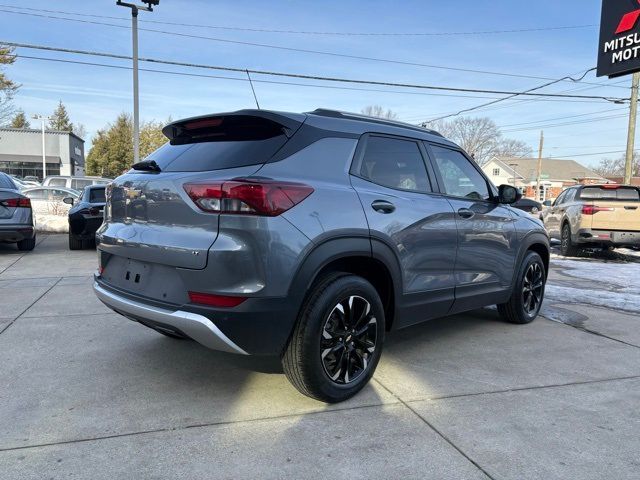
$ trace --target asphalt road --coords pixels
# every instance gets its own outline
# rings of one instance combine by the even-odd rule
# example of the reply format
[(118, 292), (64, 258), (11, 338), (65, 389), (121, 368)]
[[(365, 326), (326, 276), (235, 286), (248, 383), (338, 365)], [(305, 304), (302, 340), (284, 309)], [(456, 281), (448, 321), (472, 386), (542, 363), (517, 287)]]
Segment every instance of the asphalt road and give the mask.
[[(171, 340), (108, 311), (91, 294), (91, 275), (96, 266), (95, 251), (69, 252), (65, 236), (42, 237), (35, 251), (24, 255), (11, 246), (0, 246), (0, 475), (1, 479), (118, 478), (278, 478), (555, 479), (639, 479), (640, 467), (640, 320), (628, 286), (613, 287), (603, 275), (582, 279), (576, 276), (586, 264), (597, 273), (602, 268), (640, 273), (640, 265), (625, 258), (588, 258), (582, 264), (554, 258), (544, 316), (529, 325), (517, 326), (500, 322), (495, 311), (488, 309), (435, 321), (391, 334), (374, 380), (362, 393), (346, 403), (329, 406), (301, 396), (284, 378), (277, 359), (240, 357), (206, 350), (193, 342)], [(607, 307), (601, 299), (616, 294), (616, 310)]]

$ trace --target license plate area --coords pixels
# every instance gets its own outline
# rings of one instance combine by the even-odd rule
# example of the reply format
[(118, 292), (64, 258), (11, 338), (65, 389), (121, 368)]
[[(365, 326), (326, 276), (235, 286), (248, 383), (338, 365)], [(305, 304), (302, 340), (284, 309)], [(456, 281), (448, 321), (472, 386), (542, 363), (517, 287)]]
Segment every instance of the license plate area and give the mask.
[(121, 272), (123, 285), (127, 285), (129, 288), (137, 290), (143, 289), (147, 285), (149, 276), (150, 276), (151, 266), (148, 264), (134, 260), (128, 259)]
[(617, 243), (626, 243), (624, 242), (633, 243), (640, 243), (640, 233), (628, 232), (612, 232), (612, 240)]

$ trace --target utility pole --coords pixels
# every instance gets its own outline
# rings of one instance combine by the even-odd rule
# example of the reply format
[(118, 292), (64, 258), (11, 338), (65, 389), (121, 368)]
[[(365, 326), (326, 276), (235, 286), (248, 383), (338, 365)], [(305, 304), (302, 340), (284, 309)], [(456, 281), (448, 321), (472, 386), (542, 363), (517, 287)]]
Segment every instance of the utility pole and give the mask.
[(159, 5), (159, 0), (143, 0), (147, 5), (146, 7), (124, 2), (117, 0), (116, 5), (123, 6), (131, 9), (132, 19), (133, 75), (133, 133), (134, 155), (134, 164), (139, 162), (139, 107), (138, 56), (138, 14), (139, 10), (153, 12), (153, 6)]
[(630, 104), (629, 119), (627, 145), (626, 154), (625, 167), (624, 184), (631, 184), (632, 174), (633, 174), (634, 152), (637, 113), (638, 105), (638, 90), (640, 82), (640, 73), (637, 72), (632, 75), (632, 82)]
[(41, 120), (42, 144), (42, 179), (43, 183), (46, 176), (46, 126), (45, 121), (50, 118), (42, 115), (33, 115), (33, 119), (37, 120)]
[[(539, 151), (537, 167), (536, 184), (536, 191), (535, 195), (536, 201), (540, 201), (540, 189), (542, 170), (542, 160), (544, 141), (544, 134), (541, 130), (540, 136)], [(542, 201), (546, 200), (543, 197)]]

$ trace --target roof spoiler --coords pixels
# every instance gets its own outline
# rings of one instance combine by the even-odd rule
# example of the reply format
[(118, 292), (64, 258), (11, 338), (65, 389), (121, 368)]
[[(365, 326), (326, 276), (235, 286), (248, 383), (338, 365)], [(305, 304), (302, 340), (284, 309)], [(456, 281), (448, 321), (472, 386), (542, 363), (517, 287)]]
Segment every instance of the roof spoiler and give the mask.
[(209, 141), (242, 140), (260, 140), (283, 134), (289, 138), (295, 133), (306, 119), (306, 114), (285, 113), (252, 109), (246, 109), (233, 112), (218, 113), (189, 118), (170, 123), (161, 130), (173, 145)]

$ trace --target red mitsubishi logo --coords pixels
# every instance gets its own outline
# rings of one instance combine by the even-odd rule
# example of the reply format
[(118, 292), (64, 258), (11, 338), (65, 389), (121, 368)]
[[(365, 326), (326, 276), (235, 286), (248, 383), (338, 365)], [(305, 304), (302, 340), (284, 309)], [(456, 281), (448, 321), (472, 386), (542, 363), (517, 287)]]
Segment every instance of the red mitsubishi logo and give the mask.
[[(640, 9), (628, 13), (623, 16), (619, 24), (615, 33), (618, 34), (626, 32), (633, 29), (636, 25), (640, 16)], [(640, 3), (640, 0), (637, 1)]]

